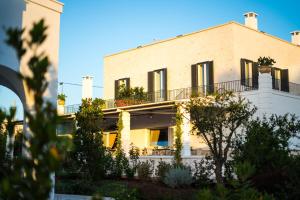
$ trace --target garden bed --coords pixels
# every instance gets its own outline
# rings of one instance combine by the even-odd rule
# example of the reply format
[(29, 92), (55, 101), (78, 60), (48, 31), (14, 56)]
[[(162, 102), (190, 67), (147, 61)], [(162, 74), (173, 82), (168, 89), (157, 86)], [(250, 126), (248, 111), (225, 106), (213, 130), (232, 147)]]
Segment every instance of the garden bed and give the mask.
[(142, 199), (146, 200), (165, 199), (183, 200), (188, 199), (196, 199), (196, 196), (199, 189), (193, 187), (183, 188), (176, 188), (176, 189), (168, 187), (162, 183), (157, 181), (153, 181), (130, 179), (117, 179), (119, 180), (111, 179), (100, 180), (102, 181), (92, 182), (88, 182), (81, 180), (56, 180), (55, 191), (57, 193), (69, 194), (88, 195), (92, 195), (98, 192), (104, 196), (116, 197), (121, 195), (123, 196), (128, 194), (133, 195), (132, 199)]

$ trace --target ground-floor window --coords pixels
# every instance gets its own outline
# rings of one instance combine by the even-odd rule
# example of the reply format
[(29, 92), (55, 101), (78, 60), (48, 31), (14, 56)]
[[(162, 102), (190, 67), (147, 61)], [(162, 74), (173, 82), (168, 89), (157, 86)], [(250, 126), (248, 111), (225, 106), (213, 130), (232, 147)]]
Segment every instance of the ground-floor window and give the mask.
[(150, 132), (150, 145), (153, 146), (168, 146), (168, 128), (162, 128), (160, 129), (151, 129)]
[(103, 140), (104, 146), (110, 148), (110, 149), (114, 149), (116, 146), (116, 144), (117, 132), (108, 132), (110, 133), (103, 134)]

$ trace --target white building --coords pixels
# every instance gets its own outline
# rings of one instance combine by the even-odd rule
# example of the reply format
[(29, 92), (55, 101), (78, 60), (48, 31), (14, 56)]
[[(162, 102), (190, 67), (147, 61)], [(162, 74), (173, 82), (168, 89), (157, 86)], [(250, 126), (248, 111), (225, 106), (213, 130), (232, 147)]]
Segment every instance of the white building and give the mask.
[[(293, 113), (300, 116), (300, 36), (299, 31), (292, 32), (291, 42), (284, 40), (258, 30), (258, 19), (256, 13), (250, 12), (245, 14), (245, 25), (236, 22), (232, 22), (187, 34), (141, 46), (104, 57), (104, 97), (107, 103), (104, 112), (104, 144), (114, 149), (116, 136), (116, 125), (119, 113), (123, 110), (123, 119), (124, 128), (122, 132), (123, 145), (126, 152), (131, 144), (142, 149), (145, 155), (152, 155), (151, 159), (159, 158), (162, 154), (165, 159), (170, 159), (172, 153), (170, 149), (174, 142), (175, 122), (174, 118), (176, 112), (174, 105), (179, 102), (188, 100), (194, 93), (206, 95), (217, 91), (230, 90), (248, 98), (258, 109), (257, 115), (262, 115)], [(191, 134), (191, 127), (188, 119), (189, 115), (187, 113), (183, 125), (183, 152), (184, 159), (190, 160), (208, 153), (208, 149), (206, 145), (198, 136)], [(146, 100), (127, 99), (117, 98), (121, 84), (124, 88), (143, 87), (147, 91)], [(260, 74), (256, 62), (260, 56), (269, 56), (277, 61), (270, 74)]]

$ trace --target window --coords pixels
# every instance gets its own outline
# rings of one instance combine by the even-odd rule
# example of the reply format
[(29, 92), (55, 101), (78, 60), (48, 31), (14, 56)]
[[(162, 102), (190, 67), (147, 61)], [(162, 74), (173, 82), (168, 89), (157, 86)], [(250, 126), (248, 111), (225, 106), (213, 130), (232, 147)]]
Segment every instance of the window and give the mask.
[(213, 68), (213, 62), (211, 61), (209, 62), (205, 62), (199, 63), (192, 65), (192, 76), (191, 74), (192, 80), (192, 84), (193, 92), (202, 93), (206, 94), (207, 93), (212, 93), (214, 89), (214, 85)]
[(257, 63), (254, 62), (250, 60), (245, 59), (241, 59), (241, 84), (245, 86), (256, 87), (258, 87), (258, 70)]
[(277, 90), (289, 92), (289, 82), (288, 69), (283, 69), (275, 68), (273, 67), (271, 72), (272, 78), (272, 87)]
[(167, 69), (165, 68), (163, 69), (156, 70), (154, 71), (148, 72), (148, 90), (149, 98), (156, 102), (159, 101), (163, 101), (167, 99)]
[(280, 83), (281, 79), (281, 70), (279, 69), (274, 69), (274, 89), (281, 90), (281, 81)]
[(105, 134), (103, 134), (103, 140), (104, 146), (109, 148), (114, 149), (116, 148), (116, 143), (117, 133), (115, 132), (109, 132)]
[(162, 129), (151, 129), (150, 132), (150, 145), (153, 146), (164, 146), (164, 147), (168, 146), (168, 128), (164, 128)]
[(130, 88), (130, 78), (124, 78), (116, 80), (115, 81), (115, 99), (117, 99), (120, 88), (124, 88), (124, 87), (128, 89)]

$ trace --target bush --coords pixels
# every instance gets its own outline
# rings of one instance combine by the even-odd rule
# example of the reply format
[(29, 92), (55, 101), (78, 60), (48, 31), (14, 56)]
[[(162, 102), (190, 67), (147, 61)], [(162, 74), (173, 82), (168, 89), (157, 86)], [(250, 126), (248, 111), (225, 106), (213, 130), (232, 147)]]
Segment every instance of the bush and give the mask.
[(176, 168), (171, 168), (166, 174), (165, 178), (164, 179), (164, 183), (170, 187), (173, 188), (183, 187), (191, 185), (193, 181), (189, 169), (182, 167), (174, 167)]
[(259, 192), (252, 188), (248, 187), (243, 187), (235, 190), (231, 190), (221, 185), (217, 185), (213, 190), (211, 189), (202, 189), (197, 195), (197, 199), (200, 200), (220, 200), (218, 199), (227, 200), (271, 200), (275, 199), (273, 197), (266, 194), (259, 193)]
[(152, 176), (154, 168), (154, 161), (148, 161), (148, 160), (145, 162), (140, 162), (137, 167), (138, 178), (143, 180), (148, 179)]
[(207, 158), (205, 158), (198, 162), (194, 161), (194, 166), (195, 170), (193, 175), (193, 179), (194, 183), (196, 186), (200, 186), (207, 185), (212, 183), (212, 180), (209, 178), (212, 176), (213, 172), (213, 168), (210, 162)]
[(136, 200), (141, 199), (139, 191), (135, 188), (129, 188), (128, 185), (119, 183), (109, 183), (101, 186), (97, 191), (97, 192), (94, 196), (94, 197), (98, 196), (102, 196), (111, 197), (115, 199), (116, 200)]
[(131, 149), (129, 151), (129, 158), (130, 158), (127, 163), (124, 163), (124, 168), (127, 178), (133, 178), (136, 172), (138, 164), (139, 154), (139, 148), (135, 147), (132, 145), (131, 144)]
[(167, 172), (172, 168), (172, 165), (171, 164), (161, 160), (157, 166), (156, 170), (155, 171), (155, 175), (160, 179), (158, 180), (163, 181)]
[(117, 177), (120, 178), (125, 170), (127, 167), (128, 169), (129, 162), (125, 155), (125, 154), (122, 149), (116, 154), (116, 155), (114, 159), (113, 158), (111, 168), (110, 173), (111, 171), (110, 175), (113, 177)]

